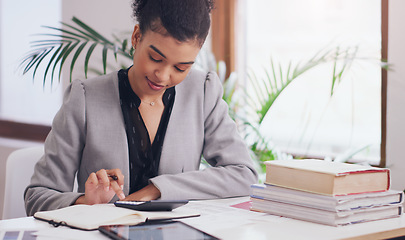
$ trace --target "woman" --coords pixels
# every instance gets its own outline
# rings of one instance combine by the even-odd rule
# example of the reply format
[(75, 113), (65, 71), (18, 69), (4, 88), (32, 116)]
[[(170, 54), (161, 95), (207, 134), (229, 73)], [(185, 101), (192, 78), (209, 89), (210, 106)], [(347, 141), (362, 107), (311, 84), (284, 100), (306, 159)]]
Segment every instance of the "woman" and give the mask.
[[(29, 216), (40, 210), (51, 210), (75, 204), (89, 204), (106, 203), (117, 200), (188, 199), (201, 199), (247, 195), (251, 184), (256, 182), (257, 176), (246, 148), (227, 112), (228, 107), (222, 99), (222, 87), (215, 73), (204, 73), (191, 68), (209, 31), (212, 2), (208, 0), (135, 0), (133, 4), (134, 14), (139, 23), (134, 28), (131, 40), (134, 49), (133, 66), (128, 69), (84, 81), (76, 80), (66, 90), (62, 107), (56, 115), (50, 132), (45, 143), (45, 154), (36, 166), (31, 182), (25, 192), (26, 211)], [(201, 155), (213, 166), (199, 172)], [(73, 192), (73, 184), (77, 174), (78, 192)]]

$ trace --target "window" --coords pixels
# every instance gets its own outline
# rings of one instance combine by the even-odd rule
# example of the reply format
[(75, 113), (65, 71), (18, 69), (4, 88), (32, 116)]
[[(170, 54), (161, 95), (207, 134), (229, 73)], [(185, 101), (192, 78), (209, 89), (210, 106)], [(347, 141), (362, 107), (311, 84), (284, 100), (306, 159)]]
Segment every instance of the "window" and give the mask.
[[(31, 73), (23, 76), (19, 64), (24, 56), (30, 49), (30, 43), (35, 37), (34, 35), (45, 31), (40, 27), (45, 24), (52, 26), (58, 26), (61, 19), (61, 1), (49, 0), (22, 1), (6, 0), (1, 0), (0, 17), (0, 28), (1, 32), (0, 37), (0, 118), (13, 121), (49, 125), (53, 118), (61, 103), (62, 97), (62, 85), (56, 82), (52, 87), (48, 84), (43, 87), (43, 81), (39, 75), (33, 82)], [(37, 71), (44, 72), (46, 65)]]
[(353, 158), (359, 160), (367, 159), (369, 163), (378, 165), (380, 160), (381, 126), (381, 69), (378, 61), (381, 57), (381, 0), (305, 0), (258, 0), (248, 1), (240, 1), (243, 19), (239, 38), (244, 37), (244, 42), (239, 58), (247, 73), (254, 74), (259, 78), (266, 78), (264, 69), (271, 71), (271, 59), (286, 72), (290, 61), (294, 64), (308, 60), (323, 48), (334, 49), (338, 46), (342, 49), (358, 47), (357, 57), (331, 97), (331, 78), (333, 71), (333, 64), (325, 64), (315, 67), (293, 81), (274, 103), (261, 125), (261, 133), (271, 141), (275, 148), (288, 153), (304, 156), (335, 157), (357, 152)]

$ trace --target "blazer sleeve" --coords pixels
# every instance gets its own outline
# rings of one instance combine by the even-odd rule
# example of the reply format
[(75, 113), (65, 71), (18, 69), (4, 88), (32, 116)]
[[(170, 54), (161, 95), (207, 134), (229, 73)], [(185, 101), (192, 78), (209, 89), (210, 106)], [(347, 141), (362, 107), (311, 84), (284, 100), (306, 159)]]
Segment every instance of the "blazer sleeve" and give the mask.
[(235, 122), (231, 119), (228, 113), (228, 106), (222, 98), (223, 92), (222, 85), (218, 77), (215, 73), (209, 73), (206, 79), (204, 88), (204, 138), (203, 155), (206, 161), (212, 166), (202, 170), (192, 171), (171, 175), (160, 175), (150, 180), (161, 192), (161, 199), (205, 199), (221, 197), (228, 197), (249, 195), (250, 191), (250, 185), (257, 182), (257, 173), (255, 170), (254, 165), (243, 140), (238, 134)]
[(52, 128), (45, 142), (45, 150), (44, 155), (35, 166), (35, 170), (30, 184), (26, 189), (24, 195), (26, 211), (28, 216), (33, 215), (35, 212), (43, 210), (50, 210), (64, 207), (72, 205), (82, 194), (73, 192), (73, 187), (76, 173), (79, 167), (85, 136), (85, 92), (84, 87), (81, 81), (75, 80), (65, 91), (61, 108), (55, 116), (52, 124)]

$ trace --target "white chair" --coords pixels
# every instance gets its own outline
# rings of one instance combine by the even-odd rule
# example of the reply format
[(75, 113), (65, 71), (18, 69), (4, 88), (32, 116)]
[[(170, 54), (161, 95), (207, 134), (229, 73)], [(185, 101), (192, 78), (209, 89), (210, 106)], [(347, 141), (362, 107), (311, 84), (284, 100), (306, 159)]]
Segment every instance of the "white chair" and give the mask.
[(7, 159), (6, 166), (5, 186), (3, 210), (3, 214), (2, 219), (6, 219), (22, 217), (26, 217), (25, 206), (23, 196), (25, 188), (27, 187), (33, 174), (34, 170), (34, 166), (44, 153), (43, 146), (38, 147), (34, 147), (19, 149), (11, 153)]

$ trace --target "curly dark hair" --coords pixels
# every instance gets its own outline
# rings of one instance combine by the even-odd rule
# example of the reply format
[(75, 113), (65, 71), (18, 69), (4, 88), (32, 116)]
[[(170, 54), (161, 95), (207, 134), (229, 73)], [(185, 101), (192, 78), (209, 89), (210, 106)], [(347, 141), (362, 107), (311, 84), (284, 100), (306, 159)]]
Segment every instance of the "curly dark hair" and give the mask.
[(164, 34), (168, 34), (181, 42), (189, 40), (197, 40), (201, 47), (208, 34), (210, 26), (210, 13), (214, 6), (214, 0), (134, 0), (132, 5), (133, 7), (133, 14), (139, 24), (141, 33), (143, 34), (148, 30), (150, 30)]

